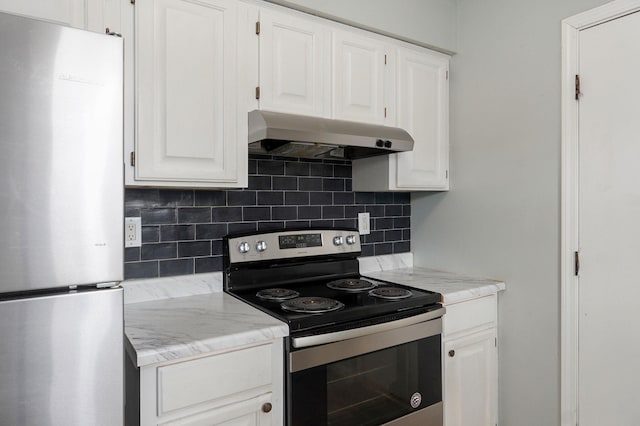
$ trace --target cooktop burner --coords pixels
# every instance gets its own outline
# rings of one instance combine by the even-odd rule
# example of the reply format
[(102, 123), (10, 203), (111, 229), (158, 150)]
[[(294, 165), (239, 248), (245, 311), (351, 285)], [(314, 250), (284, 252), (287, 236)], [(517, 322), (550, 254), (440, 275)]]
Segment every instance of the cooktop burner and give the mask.
[(344, 304), (336, 300), (322, 297), (300, 297), (286, 301), (281, 304), (281, 308), (286, 311), (302, 313), (324, 313), (338, 310), (344, 307)]
[(295, 298), (300, 296), (300, 293), (294, 290), (283, 288), (267, 288), (269, 289), (264, 289), (257, 292), (256, 295), (259, 299), (267, 301), (279, 301), (279, 302)]
[(264, 232), (230, 235), (223, 238), (224, 291), (288, 324), (290, 337), (319, 333), (329, 330), (357, 328), (407, 317), (438, 308), (441, 300), (440, 294), (360, 275), (358, 257), (361, 253), (360, 236), (356, 230), (326, 228), (320, 229), (277, 230)]
[(365, 280), (361, 279), (340, 279), (327, 283), (327, 287), (331, 289), (344, 291), (351, 292), (361, 292), (370, 290), (375, 288), (375, 284), (370, 281)]
[(413, 294), (410, 290), (402, 288), (396, 287), (379, 287), (370, 291), (369, 294), (371, 296), (383, 299), (394, 300), (403, 299), (411, 297)]

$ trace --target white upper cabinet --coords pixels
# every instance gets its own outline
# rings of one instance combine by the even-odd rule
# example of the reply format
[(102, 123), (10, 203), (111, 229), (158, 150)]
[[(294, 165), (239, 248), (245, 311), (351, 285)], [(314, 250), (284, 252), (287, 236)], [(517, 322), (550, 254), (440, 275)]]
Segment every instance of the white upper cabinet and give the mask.
[(449, 113), (448, 56), (427, 49), (399, 46), (396, 51), (396, 108), (397, 126), (406, 130), (414, 138), (414, 149), (410, 152), (353, 161), (353, 188), (357, 191), (394, 191), (449, 190)]
[(26, 16), (73, 27), (98, 32), (106, 32), (107, 27), (112, 32), (119, 32), (120, 20), (121, 0), (21, 0), (0, 0), (0, 11)]
[(398, 126), (408, 131), (415, 140), (413, 152), (396, 154), (396, 181), (395, 186), (399, 189), (448, 189), (448, 154), (449, 150), (448, 137), (448, 110), (449, 106), (448, 77), (448, 57), (425, 50), (421, 51), (398, 48), (397, 100)]
[(380, 40), (365, 37), (341, 30), (334, 30), (332, 36), (333, 71), (332, 78), (333, 97), (332, 116), (337, 119), (347, 120), (377, 124), (391, 124), (386, 121), (387, 113), (385, 99), (385, 84), (386, 58), (385, 46)]
[(196, 3), (183, 0), (140, 1), (135, 5), (136, 77), (136, 129), (135, 162), (135, 178), (126, 180), (128, 184), (167, 186), (216, 187), (247, 186), (247, 142), (246, 107), (239, 94), (239, 83), (244, 81), (238, 58), (243, 52), (238, 43), (241, 26), (238, 21), (245, 6), (234, 0), (203, 0)]
[(283, 13), (263, 7), (260, 11), (259, 38), (259, 109), (313, 116), (328, 117), (330, 105), (330, 79), (329, 42), (330, 34), (327, 27), (312, 19), (306, 19), (295, 14)]
[(20, 1), (12, 0), (0, 0), (0, 11), (10, 13), (31, 17), (77, 28), (86, 29), (87, 25), (86, 13), (87, 7), (87, 0), (24, 0)]

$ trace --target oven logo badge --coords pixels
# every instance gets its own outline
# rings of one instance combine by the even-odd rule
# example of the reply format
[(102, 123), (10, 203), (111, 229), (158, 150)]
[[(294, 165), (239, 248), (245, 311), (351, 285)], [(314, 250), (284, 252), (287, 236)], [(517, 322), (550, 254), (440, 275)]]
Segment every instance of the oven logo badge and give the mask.
[(421, 393), (417, 392), (413, 394), (410, 399), (410, 404), (413, 409), (417, 408), (420, 406), (422, 399)]

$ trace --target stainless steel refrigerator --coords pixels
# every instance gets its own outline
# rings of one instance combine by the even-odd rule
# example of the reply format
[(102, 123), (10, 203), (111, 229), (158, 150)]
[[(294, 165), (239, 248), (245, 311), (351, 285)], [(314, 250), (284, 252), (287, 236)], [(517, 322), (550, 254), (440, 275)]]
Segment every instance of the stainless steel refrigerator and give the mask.
[(123, 418), (123, 291), (117, 284), (123, 279), (123, 200), (122, 111), (123, 59), (121, 39), (0, 13), (0, 425), (122, 425)]

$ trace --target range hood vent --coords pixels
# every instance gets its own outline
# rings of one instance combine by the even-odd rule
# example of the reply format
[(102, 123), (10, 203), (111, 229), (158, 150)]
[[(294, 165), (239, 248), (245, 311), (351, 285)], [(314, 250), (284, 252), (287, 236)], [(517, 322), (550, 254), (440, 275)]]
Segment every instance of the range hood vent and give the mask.
[(294, 157), (311, 158), (356, 159), (412, 150), (414, 142), (411, 136), (403, 129), (392, 127), (282, 113), (254, 110), (249, 113), (249, 153)]

